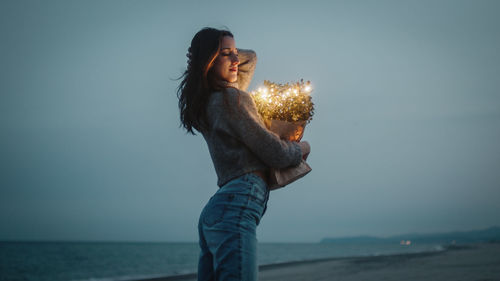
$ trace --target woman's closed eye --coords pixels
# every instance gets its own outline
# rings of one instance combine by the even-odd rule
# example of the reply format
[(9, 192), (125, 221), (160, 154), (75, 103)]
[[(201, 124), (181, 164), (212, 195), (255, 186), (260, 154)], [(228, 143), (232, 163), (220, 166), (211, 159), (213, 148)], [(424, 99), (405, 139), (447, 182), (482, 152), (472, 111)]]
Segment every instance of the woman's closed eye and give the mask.
[[(229, 55), (234, 54), (230, 52), (225, 52), (221, 54), (224, 56), (231, 56)], [(238, 55), (238, 53), (234, 53), (237, 57)]]

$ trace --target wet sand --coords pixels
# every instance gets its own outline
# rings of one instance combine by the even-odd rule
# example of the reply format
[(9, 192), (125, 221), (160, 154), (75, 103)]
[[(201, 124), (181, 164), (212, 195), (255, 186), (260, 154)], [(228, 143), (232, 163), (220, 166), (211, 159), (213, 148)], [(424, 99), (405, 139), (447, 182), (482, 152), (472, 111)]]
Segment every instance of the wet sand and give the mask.
[[(449, 247), (446, 251), (411, 254), (405, 254), (369, 257), (337, 258), (259, 266), (259, 281), (307, 281), (312, 280), (317, 281), (330, 280), (353, 281), (376, 280), (404, 280), (408, 281), (419, 280), (439, 281), (443, 280), (480, 281), (500, 281), (500, 244), (477, 244)], [(141, 281), (175, 281), (179, 280), (196, 281), (196, 274), (150, 279)]]

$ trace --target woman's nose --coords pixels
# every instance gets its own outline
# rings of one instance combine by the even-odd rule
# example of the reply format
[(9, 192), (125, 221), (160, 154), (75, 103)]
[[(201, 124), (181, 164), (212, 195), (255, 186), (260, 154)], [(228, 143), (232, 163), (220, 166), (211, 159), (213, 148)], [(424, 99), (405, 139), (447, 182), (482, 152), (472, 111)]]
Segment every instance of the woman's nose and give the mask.
[(232, 55), (231, 60), (231, 64), (239, 64), (239, 60), (237, 55)]

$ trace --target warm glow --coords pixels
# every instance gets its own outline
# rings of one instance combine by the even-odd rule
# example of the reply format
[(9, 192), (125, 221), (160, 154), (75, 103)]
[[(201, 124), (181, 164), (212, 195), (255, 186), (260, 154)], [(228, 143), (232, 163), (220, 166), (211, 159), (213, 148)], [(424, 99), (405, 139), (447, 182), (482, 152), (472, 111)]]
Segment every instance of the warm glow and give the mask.
[(250, 93), (256, 104), (258, 111), (264, 118), (269, 120), (296, 121), (305, 121), (310, 122), (314, 113), (314, 105), (311, 99), (312, 85), (311, 87), (310, 81), (304, 82), (301, 78), (300, 82), (293, 83), (279, 84), (274, 83), (267, 80), (264, 81), (264, 86), (259, 87), (257, 90)]

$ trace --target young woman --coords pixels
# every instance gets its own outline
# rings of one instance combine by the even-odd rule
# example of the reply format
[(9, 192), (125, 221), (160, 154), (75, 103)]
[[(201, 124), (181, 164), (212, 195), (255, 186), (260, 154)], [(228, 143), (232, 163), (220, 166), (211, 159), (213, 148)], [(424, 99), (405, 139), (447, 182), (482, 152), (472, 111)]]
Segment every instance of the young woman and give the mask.
[(206, 141), (216, 171), (218, 190), (210, 199), (201, 213), (198, 224), (200, 252), (198, 268), (198, 280), (257, 280), (258, 268), (256, 252), (257, 248), (256, 228), (265, 212), (269, 195), (267, 176), (270, 167), (281, 168), (298, 165), (302, 159), (307, 157), (311, 149), (307, 142), (293, 142), (282, 140), (274, 133), (268, 130), (259, 115), (251, 97), (246, 91), (254, 72), (256, 61), (255, 52), (236, 48), (232, 32), (210, 28), (204, 28), (197, 33), (192, 40), (188, 53), (188, 65), (178, 89), (179, 104), (181, 124), (186, 130), (194, 135), (194, 129), (201, 133)]

